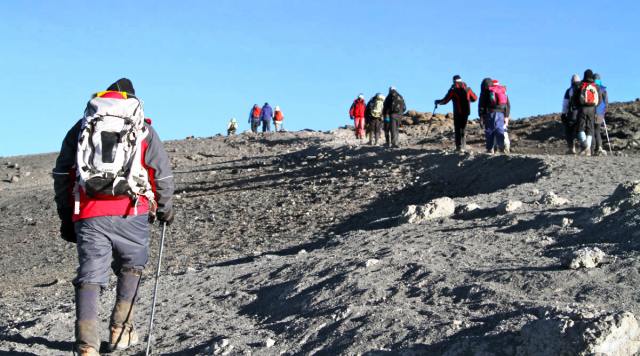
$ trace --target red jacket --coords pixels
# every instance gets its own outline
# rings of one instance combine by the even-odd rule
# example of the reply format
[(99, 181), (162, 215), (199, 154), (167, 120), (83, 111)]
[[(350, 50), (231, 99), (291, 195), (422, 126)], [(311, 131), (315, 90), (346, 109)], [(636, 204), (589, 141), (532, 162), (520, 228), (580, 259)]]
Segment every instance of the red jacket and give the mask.
[[(172, 197), (174, 189), (173, 177), (169, 160), (161, 141), (154, 129), (150, 126), (150, 119), (145, 119), (145, 124), (149, 130), (149, 134), (141, 144), (142, 152), (141, 158), (143, 167), (147, 170), (149, 179), (158, 205), (158, 211), (166, 211), (172, 208)], [(75, 200), (73, 192), (76, 184), (76, 157), (78, 140), (82, 125), (81, 119), (69, 131), (65, 138), (53, 172), (54, 184), (56, 195), (55, 199), (59, 212), (64, 211), (72, 214)], [(139, 197), (136, 210), (134, 201), (128, 197), (99, 196), (89, 197), (79, 186), (80, 206), (80, 213), (72, 215), (73, 221), (101, 216), (126, 216), (147, 214), (149, 210), (149, 201), (143, 196)], [(100, 95), (107, 98), (124, 99), (122, 95), (117, 92), (108, 92)]]
[(366, 105), (364, 100), (359, 98), (358, 97), (353, 103), (351, 107), (350, 106), (349, 114), (351, 118), (364, 118), (365, 116)]
[(470, 116), (470, 102), (475, 102), (477, 98), (476, 94), (463, 82), (456, 82), (449, 90), (445, 96), (442, 100), (441, 99), (439, 105), (446, 105), (449, 101), (453, 100), (454, 112), (455, 116)]

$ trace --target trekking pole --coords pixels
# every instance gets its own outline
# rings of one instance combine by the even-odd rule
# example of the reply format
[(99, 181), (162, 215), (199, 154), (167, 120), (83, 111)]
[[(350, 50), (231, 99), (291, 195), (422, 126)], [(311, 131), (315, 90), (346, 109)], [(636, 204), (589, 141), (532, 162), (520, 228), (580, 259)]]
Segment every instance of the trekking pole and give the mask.
[(606, 123), (606, 121), (603, 117), (603, 124), (605, 131), (606, 136), (609, 148), (609, 151), (612, 156), (612, 149), (609, 137), (608, 130)]
[(429, 121), (429, 124), (426, 131), (425, 139), (427, 138), (430, 132), (430, 128), (433, 122), (435, 115), (436, 110), (438, 106), (436, 103), (435, 106), (433, 110), (432, 115)]
[(156, 272), (154, 290), (153, 294), (151, 315), (149, 323), (148, 331), (146, 352), (145, 355), (148, 356), (150, 355), (150, 349), (152, 337), (152, 331), (155, 311), (156, 303), (157, 296), (158, 284), (160, 273), (161, 263), (163, 251), (163, 247), (165, 238), (166, 226), (167, 226), (166, 222), (163, 222), (159, 253)]

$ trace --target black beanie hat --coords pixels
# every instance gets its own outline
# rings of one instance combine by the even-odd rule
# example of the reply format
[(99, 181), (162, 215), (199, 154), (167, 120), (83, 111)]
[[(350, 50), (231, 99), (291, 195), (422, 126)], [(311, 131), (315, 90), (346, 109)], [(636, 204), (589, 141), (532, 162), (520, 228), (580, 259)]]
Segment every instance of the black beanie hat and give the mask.
[(591, 69), (587, 69), (584, 73), (583, 78), (586, 81), (593, 81), (594, 79), (593, 71)]
[(455, 81), (461, 80), (461, 76), (459, 75), (454, 75), (453, 78), (453, 82), (457, 82)]
[(127, 78), (121, 78), (112, 84), (106, 89), (109, 91), (116, 91), (127, 92), (128, 94), (135, 95), (135, 90), (131, 81)]

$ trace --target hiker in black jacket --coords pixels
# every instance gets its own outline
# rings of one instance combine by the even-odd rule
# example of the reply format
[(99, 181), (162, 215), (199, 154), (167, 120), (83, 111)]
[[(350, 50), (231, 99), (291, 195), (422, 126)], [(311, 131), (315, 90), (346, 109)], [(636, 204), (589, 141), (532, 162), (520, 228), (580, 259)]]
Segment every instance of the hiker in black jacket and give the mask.
[(563, 101), (563, 105), (561, 117), (562, 122), (565, 128), (565, 137), (568, 149), (566, 154), (576, 154), (575, 143), (577, 132), (577, 109), (573, 104), (572, 100), (573, 94), (579, 90), (579, 86), (581, 81), (579, 75), (574, 74), (571, 79), (571, 85), (565, 92)]
[(456, 151), (462, 152), (466, 149), (465, 130), (470, 112), (470, 102), (475, 102), (477, 98), (476, 94), (464, 83), (459, 75), (455, 75), (453, 78), (453, 84), (443, 99), (435, 101), (435, 105), (444, 105), (453, 100), (454, 116), (454, 127)]
[(577, 109), (577, 114), (578, 122), (577, 124), (578, 138), (581, 144), (581, 150), (578, 154), (583, 154), (587, 156), (591, 156), (591, 145), (593, 137), (594, 127), (596, 116), (596, 108), (602, 97), (600, 93), (600, 89), (595, 83), (595, 78), (592, 70), (588, 69), (584, 73), (583, 79), (577, 91), (574, 91), (571, 102)]
[[(406, 110), (405, 100), (402, 97), (393, 86), (389, 88), (389, 92), (384, 102), (383, 115), (385, 122), (385, 137), (387, 147), (390, 142), (392, 147), (398, 147), (399, 124), (403, 114)], [(389, 131), (391, 138), (389, 143)], [(386, 129), (388, 124), (388, 130)]]

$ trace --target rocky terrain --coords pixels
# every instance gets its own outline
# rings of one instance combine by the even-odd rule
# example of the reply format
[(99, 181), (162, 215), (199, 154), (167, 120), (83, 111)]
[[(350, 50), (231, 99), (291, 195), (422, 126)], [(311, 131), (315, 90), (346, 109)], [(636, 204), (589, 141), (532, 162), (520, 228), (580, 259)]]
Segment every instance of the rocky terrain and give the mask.
[[(638, 226), (640, 219), (640, 163), (640, 102), (614, 104), (607, 120), (615, 154), (604, 157), (566, 156), (558, 114), (513, 121), (510, 130), (514, 155), (483, 155), (481, 132), (474, 122), (469, 127), (471, 153), (453, 154), (451, 119), (410, 111), (402, 128), (401, 149), (388, 149), (360, 144), (349, 129), (186, 139), (166, 142), (177, 180), (176, 221), (168, 230), (156, 321), (154, 353), (167, 355), (304, 354), (333, 355), (629, 355), (640, 351), (640, 299), (635, 290), (640, 281)], [(75, 246), (59, 239), (50, 173), (56, 154), (0, 158), (0, 254), (0, 355), (67, 355), (72, 348), (74, 312), (72, 281), (76, 264)], [(138, 326), (145, 337), (159, 237), (158, 227), (153, 230), (152, 259), (141, 288)], [(102, 295), (103, 341), (115, 288), (114, 281)], [(144, 352), (142, 344), (130, 353)]]

